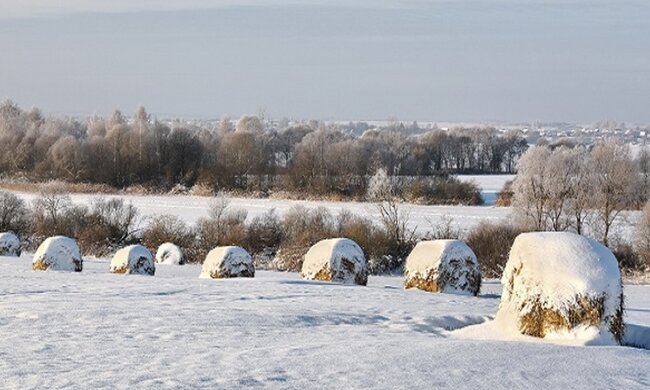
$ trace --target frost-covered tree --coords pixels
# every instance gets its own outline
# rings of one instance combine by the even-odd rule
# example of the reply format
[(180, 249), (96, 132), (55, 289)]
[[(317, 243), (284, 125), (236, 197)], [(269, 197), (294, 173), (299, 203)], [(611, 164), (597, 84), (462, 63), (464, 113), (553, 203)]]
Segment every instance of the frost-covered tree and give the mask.
[(395, 195), (395, 187), (392, 180), (388, 175), (384, 168), (379, 168), (376, 172), (370, 179), (368, 183), (367, 194), (367, 199), (373, 201), (383, 201), (392, 200)]
[(588, 150), (585, 147), (579, 146), (572, 149), (572, 160), (573, 174), (570, 178), (571, 194), (568, 205), (568, 212), (572, 221), (572, 225), (576, 233), (583, 234), (585, 227), (593, 213), (592, 209), (593, 205), (593, 194), (595, 190), (594, 175), (593, 164)]
[(518, 168), (518, 174), (513, 184), (514, 197), (513, 198), (513, 205), (519, 217), (523, 220), (524, 224), (529, 226), (535, 230), (545, 230), (547, 226), (547, 206), (549, 198), (549, 190), (547, 187), (549, 180), (548, 162), (551, 157), (551, 150), (546, 146), (534, 146), (527, 151), (519, 161)]
[(601, 241), (608, 246), (612, 226), (622, 211), (626, 209), (632, 204), (633, 200), (631, 193), (635, 178), (635, 168), (628, 146), (612, 141), (605, 141), (595, 145), (591, 153), (593, 165), (595, 191), (593, 199), (597, 218), (601, 232)]
[(264, 131), (264, 126), (262, 122), (259, 117), (255, 116), (250, 116), (244, 115), (238, 120), (236, 127), (236, 132), (241, 132), (260, 133)]

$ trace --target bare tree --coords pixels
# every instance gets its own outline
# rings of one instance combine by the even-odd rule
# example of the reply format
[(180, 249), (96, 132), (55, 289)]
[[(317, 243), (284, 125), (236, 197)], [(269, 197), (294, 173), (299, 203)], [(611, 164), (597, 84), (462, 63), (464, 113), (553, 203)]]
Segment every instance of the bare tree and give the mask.
[(56, 228), (60, 222), (60, 217), (69, 209), (73, 206), (69, 193), (62, 183), (53, 182), (42, 186), (39, 192), (39, 196), (34, 201), (34, 208), (37, 213), (42, 214), (45, 218), (49, 219), (50, 223)]

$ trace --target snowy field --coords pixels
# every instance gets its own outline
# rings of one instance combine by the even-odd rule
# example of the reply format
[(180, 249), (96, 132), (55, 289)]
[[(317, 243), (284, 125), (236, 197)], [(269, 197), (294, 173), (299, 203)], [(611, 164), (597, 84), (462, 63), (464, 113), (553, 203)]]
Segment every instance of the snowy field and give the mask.
[[(484, 220), (491, 221), (498, 221), (508, 218), (511, 213), (510, 209), (494, 207), (497, 192), (502, 188), (505, 182), (512, 179), (512, 175), (478, 175), (474, 176), (459, 176), (460, 180), (476, 182), (483, 190), (482, 194), (486, 200), (486, 206), (430, 206), (406, 204), (402, 208), (409, 216), (409, 226), (423, 232), (430, 230), (432, 224), (438, 223), (443, 217), (452, 220), (454, 225), (460, 229), (467, 230)], [(143, 217), (153, 217), (164, 214), (173, 214), (193, 225), (199, 218), (207, 216), (207, 211), (214, 198), (198, 196), (176, 195), (117, 195), (71, 194), (72, 202), (79, 204), (89, 204), (95, 199), (102, 197), (107, 198), (118, 197), (122, 198), (136, 206)], [(281, 215), (293, 207), (299, 205), (309, 208), (324, 207), (335, 215), (342, 211), (347, 210), (359, 215), (368, 217), (375, 221), (379, 220), (379, 212), (373, 204), (364, 202), (306, 201), (273, 199), (229, 198), (230, 206), (237, 209), (246, 209), (249, 219), (274, 209)], [(15, 192), (25, 200), (32, 201), (38, 194)]]
[[(467, 232), (482, 221), (495, 222), (508, 220), (512, 215), (512, 209), (508, 207), (495, 207), (496, 195), (501, 189), (505, 182), (513, 179), (514, 175), (463, 175), (458, 178), (464, 181), (471, 181), (479, 185), (486, 204), (481, 206), (434, 206), (403, 203), (400, 208), (409, 219), (408, 226), (415, 229), (422, 234), (432, 230), (432, 226), (445, 221), (451, 221), (453, 227), (462, 231)], [(211, 197), (183, 195), (138, 195), (70, 194), (73, 203), (89, 205), (95, 200), (101, 198), (121, 198), (137, 207), (140, 213), (142, 226), (150, 219), (162, 214), (172, 214), (193, 225), (198, 219), (207, 216), (210, 205), (215, 199)], [(365, 202), (312, 201), (229, 197), (230, 208), (246, 210), (249, 220), (272, 209), (281, 215), (297, 205), (309, 208), (323, 207), (335, 215), (345, 210), (361, 216), (367, 217), (378, 223), (380, 219), (380, 213), (375, 204)], [(639, 213), (635, 212), (624, 212), (615, 225), (614, 234), (628, 235)], [(36, 199), (38, 193), (13, 192), (28, 202)]]
[[(299, 280), (298, 274), (258, 272), (255, 279), (199, 280), (199, 266), (159, 266), (155, 277), (108, 274), (109, 262), (86, 261), (83, 273), (33, 272), (29, 254), (19, 258), (0, 257), (0, 389), (68, 388), (73, 389), (106, 388), (174, 389), (179, 388), (334, 388), (338, 389), (395, 388), (513, 389), (532, 388), (647, 389), (650, 385), (650, 351), (625, 347), (575, 347), (536, 342), (469, 339), (452, 331), (493, 318), (499, 302), (500, 285), (486, 282), (479, 298), (402, 290), (400, 277), (370, 277), (368, 287), (337, 285)], [(650, 327), (650, 286), (626, 286), (627, 321)]]

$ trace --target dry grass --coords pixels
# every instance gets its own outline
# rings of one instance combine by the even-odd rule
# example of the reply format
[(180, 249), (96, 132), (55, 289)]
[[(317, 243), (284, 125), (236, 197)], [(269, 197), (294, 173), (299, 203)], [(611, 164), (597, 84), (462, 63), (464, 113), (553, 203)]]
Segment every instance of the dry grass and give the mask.
[(519, 308), (520, 312), (525, 309), (525, 313), (519, 317), (518, 327), (523, 334), (536, 337), (545, 337), (548, 333), (565, 330), (570, 330), (580, 325), (598, 327), (605, 322), (615, 339), (620, 343), (624, 334), (622, 296), (620, 305), (612, 319), (605, 317), (604, 308), (605, 296), (591, 297), (578, 295), (574, 298), (574, 302), (565, 310), (561, 311), (555, 308), (549, 308), (537, 297), (523, 303)]
[[(46, 271), (50, 268), (50, 264), (44, 259), (38, 259), (37, 261), (33, 262), (32, 267), (34, 271)], [(77, 272), (81, 272), (83, 268), (83, 260), (73, 259), (73, 263), (75, 268), (74, 271)]]
[[(355, 268), (354, 263), (347, 259), (341, 259), (341, 264), (345, 271), (335, 272), (333, 273), (331, 269), (326, 265), (317, 273), (311, 279), (320, 281), (335, 282), (343, 282), (347, 279), (346, 276), (348, 273), (354, 275), (354, 284), (358, 285), (367, 286), (367, 274), (362, 272), (363, 273), (355, 273)], [(306, 275), (302, 275), (303, 277)]]
[[(74, 193), (95, 194), (93, 193), (114, 194), (118, 192), (116, 188), (103, 184), (79, 183), (56, 182), (63, 186), (67, 192)], [(50, 183), (36, 182), (0, 182), (0, 188), (11, 191), (33, 193), (37, 193), (41, 190), (43, 186)]]
[[(460, 259), (456, 260), (451, 260), (447, 269), (430, 269), (424, 277), (418, 273), (411, 275), (405, 271), (404, 285), (404, 289), (417, 288), (421, 290), (435, 293), (443, 291), (447, 287), (468, 292), (476, 297), (480, 291), (481, 283), (481, 275), (479, 271), (474, 272), (475, 266), (472, 261)], [(465, 277), (466, 283), (460, 283), (461, 277)]]
[(209, 276), (213, 279), (219, 279), (232, 278), (243, 277), (254, 278), (255, 273), (254, 268), (250, 267), (245, 270), (241, 272), (237, 273), (231, 273), (225, 270), (221, 272), (217, 270), (211, 272)]
[(128, 270), (128, 266), (124, 265), (124, 266), (116, 268), (112, 268), (111, 271), (112, 273), (121, 274), (126, 274)]
[(49, 265), (42, 259), (40, 259), (33, 263), (33, 270), (36, 271), (46, 271), (49, 267)]

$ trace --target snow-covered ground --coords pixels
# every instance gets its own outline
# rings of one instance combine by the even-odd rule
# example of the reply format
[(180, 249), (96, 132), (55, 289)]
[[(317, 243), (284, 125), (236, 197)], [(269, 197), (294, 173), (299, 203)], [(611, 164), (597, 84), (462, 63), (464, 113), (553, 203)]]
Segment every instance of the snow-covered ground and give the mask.
[[(480, 298), (402, 290), (400, 277), (370, 277), (368, 287), (339, 285), (300, 280), (297, 274), (258, 271), (255, 278), (220, 280), (201, 280), (199, 266), (158, 266), (155, 277), (109, 274), (109, 262), (86, 261), (82, 273), (32, 272), (29, 254), (20, 258), (0, 257), (0, 388), (18, 389), (41, 388), (145, 388), (156, 389), (181, 388), (416, 388), (493, 389), (532, 388), (647, 389), (650, 384), (650, 351), (625, 347), (576, 347), (516, 341), (477, 340), (453, 335), (450, 331), (493, 318), (499, 302), (500, 284), (486, 282)], [(627, 320), (650, 327), (650, 286), (626, 286)]]
[(460, 180), (466, 182), (472, 182), (478, 185), (481, 189), (481, 193), (485, 206), (490, 206), (495, 204), (497, 199), (497, 195), (503, 188), (506, 182), (514, 180), (515, 175), (503, 174), (505, 175), (461, 175), (455, 176)]
[[(403, 209), (409, 216), (409, 226), (423, 232), (430, 230), (432, 224), (436, 224), (443, 218), (451, 219), (456, 227), (467, 231), (481, 221), (497, 221), (507, 219), (511, 214), (510, 208), (495, 208), (496, 196), (505, 182), (512, 179), (514, 175), (462, 175), (459, 180), (476, 182), (482, 189), (482, 195), (487, 203), (482, 206), (432, 206), (404, 204)], [(142, 216), (149, 217), (165, 214), (173, 214), (192, 224), (202, 217), (206, 217), (208, 209), (214, 198), (198, 196), (174, 195), (125, 195), (71, 194), (72, 202), (80, 204), (89, 204), (95, 199), (102, 197), (108, 198), (117, 197), (123, 198), (138, 208)], [(344, 210), (379, 221), (380, 212), (373, 203), (359, 202), (311, 201), (241, 198), (229, 198), (230, 207), (244, 209), (248, 212), (248, 218), (253, 218), (274, 208), (280, 215), (299, 204), (308, 208), (324, 207), (335, 215)], [(29, 202), (39, 194), (15, 192)]]

